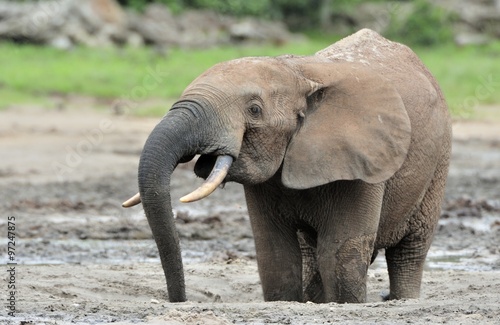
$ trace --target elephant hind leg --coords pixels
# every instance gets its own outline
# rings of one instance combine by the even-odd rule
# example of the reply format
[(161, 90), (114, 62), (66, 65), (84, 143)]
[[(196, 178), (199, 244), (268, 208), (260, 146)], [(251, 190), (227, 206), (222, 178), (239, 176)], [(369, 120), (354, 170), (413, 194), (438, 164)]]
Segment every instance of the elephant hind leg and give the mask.
[(420, 294), (420, 288), (424, 264), (428, 249), (425, 241), (416, 247), (416, 241), (421, 241), (412, 235), (404, 238), (399, 244), (394, 247), (386, 249), (386, 259), (388, 267), (390, 282), (390, 294), (384, 298), (385, 300), (409, 298), (418, 298)]
[(302, 258), (303, 289), (304, 294), (303, 298), (304, 302), (311, 301), (316, 303), (320, 303), (324, 302), (324, 292), (323, 285), (317, 261), (317, 233), (303, 230), (299, 230), (297, 233), (301, 250)]
[(444, 196), (445, 184), (448, 171), (449, 160), (446, 156), (438, 166), (433, 179), (423, 198), (419, 207), (411, 218), (408, 233), (396, 246), (386, 249), (386, 258), (390, 281), (390, 295), (385, 299), (419, 298), (420, 294), (420, 289), (423, 270), (426, 256), (431, 243), (440, 214), (442, 201)]

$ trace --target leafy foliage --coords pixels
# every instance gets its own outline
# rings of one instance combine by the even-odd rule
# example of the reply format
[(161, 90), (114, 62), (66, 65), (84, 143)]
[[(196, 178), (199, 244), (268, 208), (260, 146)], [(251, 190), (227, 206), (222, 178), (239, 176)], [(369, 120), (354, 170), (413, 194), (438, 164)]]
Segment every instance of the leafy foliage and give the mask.
[[(167, 5), (172, 11), (177, 12), (184, 9), (189, 8), (208, 9), (235, 16), (241, 16), (248, 15), (271, 19), (287, 19), (287, 17), (300, 17), (303, 25), (310, 27), (314, 27), (318, 25), (320, 13), (325, 7), (341, 9), (359, 4), (363, 0), (355, 0), (353, 1), (345, 0), (250, 0), (153, 0), (118, 0), (121, 4), (141, 11), (147, 4), (155, 2)], [(372, 0), (376, 2), (382, 0)]]
[(210, 9), (222, 13), (238, 16), (248, 15), (257, 16), (262, 16), (268, 18), (273, 18), (273, 13), (276, 13), (271, 0), (254, 0), (250, 1), (246, 0), (155, 0), (119, 0), (120, 3), (138, 10), (141, 10), (149, 3), (155, 2), (162, 3), (168, 6), (172, 11), (177, 12), (183, 9), (188, 8)]
[[(190, 8), (211, 10), (233, 16), (253, 16), (267, 19), (284, 21), (292, 31), (309, 32), (336, 33), (345, 35), (349, 32), (353, 32), (360, 28), (364, 21), (358, 21), (355, 13), (360, 9), (360, 5), (367, 2), (374, 3), (381, 8), (389, 8), (382, 14), (378, 13), (378, 19), (384, 22), (384, 29), (387, 22), (391, 22), (388, 29), (384, 32), (384, 36), (413, 46), (417, 45), (431, 46), (451, 41), (453, 37), (453, 26), (458, 16), (438, 6), (430, 0), (290, 0), (116, 0), (122, 5), (141, 11), (150, 3), (161, 3), (169, 7), (172, 12), (177, 13)], [(44, 1), (42, 0), (9, 0), (13, 1)]]
[(391, 24), (385, 36), (391, 39), (397, 40), (407, 44), (426, 46), (432, 46), (450, 42), (453, 38), (452, 23), (455, 18), (451, 13), (433, 5), (428, 0), (417, 0), (413, 2), (414, 7), (409, 17), (401, 19), (396, 12), (392, 13)]

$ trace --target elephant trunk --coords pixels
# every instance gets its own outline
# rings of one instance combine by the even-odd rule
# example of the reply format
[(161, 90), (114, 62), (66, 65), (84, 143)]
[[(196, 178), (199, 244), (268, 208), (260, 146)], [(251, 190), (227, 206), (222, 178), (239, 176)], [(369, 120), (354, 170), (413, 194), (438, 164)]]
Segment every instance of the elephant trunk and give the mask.
[(190, 160), (196, 154), (209, 154), (213, 149), (213, 145), (207, 145), (214, 136), (209, 134), (212, 128), (208, 126), (210, 119), (200, 116), (200, 105), (195, 102), (184, 101), (177, 103), (155, 128), (147, 140), (140, 158), (139, 171), (139, 188), (140, 198), (135, 198), (142, 201), (145, 213), (159, 251), (160, 258), (166, 279), (169, 299), (172, 302), (181, 302), (186, 300), (184, 275), (179, 240), (173, 216), (170, 192), (170, 183), (171, 175), (178, 163)]

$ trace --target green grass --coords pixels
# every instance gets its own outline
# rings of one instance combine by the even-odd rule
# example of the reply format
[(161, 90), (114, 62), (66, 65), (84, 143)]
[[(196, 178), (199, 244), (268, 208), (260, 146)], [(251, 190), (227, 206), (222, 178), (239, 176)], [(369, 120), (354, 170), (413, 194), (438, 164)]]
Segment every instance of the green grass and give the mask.
[[(287, 53), (310, 54), (327, 45), (328, 41), (310, 41), (291, 44), (282, 47), (268, 46), (259, 46), (225, 47), (202, 50), (172, 49), (164, 56), (149, 48), (143, 49), (105, 49), (77, 48), (68, 52), (45, 47), (40, 47), (27, 45), (19, 46), (0, 42), (0, 108), (5, 108), (12, 104), (40, 102), (42, 98), (51, 95), (75, 94), (109, 99), (120, 98), (136, 103), (154, 99), (170, 99), (178, 97), (186, 86), (201, 73), (216, 63), (244, 56), (278, 55)], [(137, 115), (164, 114), (165, 107), (145, 107)]]
[(48, 103), (44, 97), (27, 95), (25, 92), (12, 88), (4, 86), (0, 83), (0, 110), (7, 108), (13, 105), (22, 104), (32, 104), (45, 106)]
[(455, 116), (466, 117), (464, 118), (477, 116), (476, 108), (479, 106), (500, 104), (500, 42), (488, 46), (468, 47), (457, 47), (453, 45), (449, 45), (433, 49), (416, 49), (415, 51), (420, 57), (437, 79), (444, 93), (450, 107)]
[[(33, 103), (50, 106), (49, 96), (72, 94), (102, 98), (106, 100), (121, 99), (141, 104), (132, 112), (137, 115), (163, 115), (167, 106), (163, 102), (170, 104), (194, 78), (215, 63), (245, 56), (271, 56), (289, 53), (303, 55), (312, 54), (337, 40), (335, 37), (328, 39), (317, 36), (308, 41), (291, 43), (281, 47), (267, 45), (261, 46), (224, 47), (201, 50), (172, 49), (163, 57), (150, 48), (134, 49), (105, 49), (77, 48), (67, 52), (50, 48), (26, 45), (22, 46), (0, 42), (0, 109), (16, 104)], [(419, 48), (415, 50), (437, 78), (453, 111), (456, 116), (473, 116), (476, 105), (500, 104), (500, 43), (487, 46), (459, 48), (449, 44), (438, 48)]]

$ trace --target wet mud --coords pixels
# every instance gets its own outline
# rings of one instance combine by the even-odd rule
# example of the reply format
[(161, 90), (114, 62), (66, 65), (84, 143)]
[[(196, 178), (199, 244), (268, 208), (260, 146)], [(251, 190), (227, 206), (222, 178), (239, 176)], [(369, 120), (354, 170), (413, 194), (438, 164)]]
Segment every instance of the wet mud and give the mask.
[[(137, 165), (142, 145), (158, 119), (124, 117), (93, 111), (40, 111), (31, 108), (24, 110), (8, 110), (0, 113), (0, 228), (5, 233), (8, 216), (15, 216), (16, 233), (16, 317), (8, 316), (7, 304), (3, 303), (0, 323), (17, 324), (115, 323), (124, 324), (143, 322), (153, 324), (318, 324), (339, 322), (343, 324), (450, 323), (468, 323), (495, 324), (500, 316), (500, 123), (484, 122), (456, 122), (453, 155), (441, 219), (428, 257), (420, 299), (382, 302), (381, 297), (389, 287), (383, 251), (369, 269), (368, 303), (348, 305), (330, 304), (264, 303), (258, 278), (253, 240), (241, 185), (229, 184), (204, 200), (189, 204), (181, 204), (178, 199), (201, 183), (192, 172), (193, 163), (179, 166), (172, 178), (172, 196), (183, 253), (189, 303), (170, 304), (166, 298), (166, 287), (155, 244), (141, 206), (125, 210), (120, 207), (121, 202), (137, 192)], [(4, 236), (0, 250), (3, 257), (7, 255), (7, 240)], [(6, 303), (7, 293), (0, 289), (2, 301)]]

